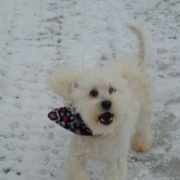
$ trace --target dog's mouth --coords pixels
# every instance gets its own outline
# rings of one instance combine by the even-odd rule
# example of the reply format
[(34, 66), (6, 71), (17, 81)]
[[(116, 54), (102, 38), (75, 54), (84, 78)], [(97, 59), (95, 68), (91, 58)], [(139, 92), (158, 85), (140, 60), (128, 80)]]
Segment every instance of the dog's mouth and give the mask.
[(98, 117), (101, 124), (106, 125), (110, 125), (113, 121), (113, 114), (110, 113), (110, 112), (106, 112), (100, 115), (98, 116), (100, 117)]

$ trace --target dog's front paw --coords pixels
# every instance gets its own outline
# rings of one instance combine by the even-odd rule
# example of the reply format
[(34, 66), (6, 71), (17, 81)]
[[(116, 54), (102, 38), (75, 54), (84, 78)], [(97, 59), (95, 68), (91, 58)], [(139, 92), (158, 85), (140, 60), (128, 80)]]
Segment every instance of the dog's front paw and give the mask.
[(146, 134), (140, 133), (136, 133), (134, 137), (132, 146), (135, 151), (142, 152), (147, 152), (151, 147), (151, 136)]
[[(90, 180), (90, 179), (89, 175), (83, 172), (80, 174), (72, 174), (74, 175), (70, 174), (72, 175), (66, 175), (68, 176), (68, 180)], [(77, 171), (77, 173), (78, 173), (78, 172)]]

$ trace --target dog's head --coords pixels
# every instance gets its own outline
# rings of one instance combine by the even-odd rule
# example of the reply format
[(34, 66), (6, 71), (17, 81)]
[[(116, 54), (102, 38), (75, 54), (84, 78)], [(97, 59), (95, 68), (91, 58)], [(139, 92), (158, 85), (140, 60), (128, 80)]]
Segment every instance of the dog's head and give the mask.
[(103, 134), (105, 135), (114, 132), (115, 127), (119, 125), (123, 120), (126, 115), (127, 110), (129, 105), (130, 97), (130, 93), (129, 89), (128, 84), (125, 78), (121, 77), (120, 73), (118, 73), (118, 70), (106, 67), (98, 67), (79, 74), (73, 70), (64, 66), (58, 71), (59, 72), (51, 76), (50, 81), (52, 87), (56, 93), (57, 93), (66, 100), (71, 102), (77, 113), (79, 113), (84, 121), (93, 132), (93, 134)]

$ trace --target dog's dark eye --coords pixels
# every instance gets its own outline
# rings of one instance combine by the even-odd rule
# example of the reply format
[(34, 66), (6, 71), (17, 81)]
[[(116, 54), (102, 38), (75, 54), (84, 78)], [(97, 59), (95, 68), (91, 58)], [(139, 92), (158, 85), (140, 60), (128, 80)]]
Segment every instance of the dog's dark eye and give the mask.
[(90, 96), (93, 97), (97, 97), (98, 95), (98, 91), (97, 90), (93, 90), (90, 92)]
[(112, 87), (109, 88), (109, 93), (111, 94), (117, 91)]

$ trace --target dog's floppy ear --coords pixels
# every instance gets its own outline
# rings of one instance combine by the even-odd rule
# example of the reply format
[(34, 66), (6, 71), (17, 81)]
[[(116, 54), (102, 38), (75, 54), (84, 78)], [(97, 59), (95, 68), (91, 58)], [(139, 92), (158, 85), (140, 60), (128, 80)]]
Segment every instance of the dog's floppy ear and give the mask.
[(53, 92), (59, 95), (66, 100), (70, 101), (72, 100), (72, 96), (71, 96), (73, 87), (74, 88), (77, 88), (78, 84), (77, 86), (78, 72), (64, 65), (62, 65), (58, 71), (54, 73), (48, 78), (48, 82)]

